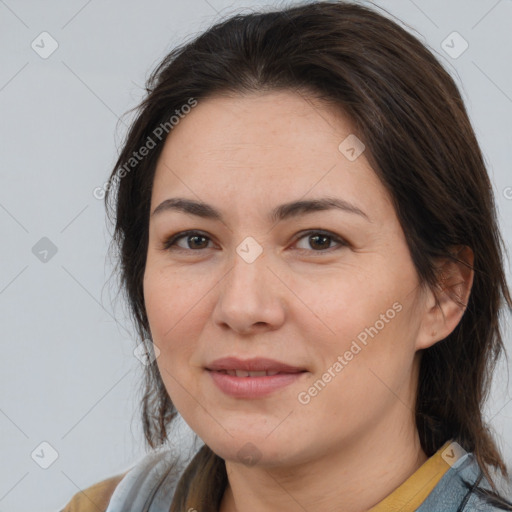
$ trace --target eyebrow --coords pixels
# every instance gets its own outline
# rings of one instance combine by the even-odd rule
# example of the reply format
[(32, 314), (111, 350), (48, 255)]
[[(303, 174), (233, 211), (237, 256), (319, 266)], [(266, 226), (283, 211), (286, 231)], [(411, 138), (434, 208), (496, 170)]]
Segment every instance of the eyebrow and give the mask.
[[(326, 197), (310, 200), (301, 200), (285, 203), (274, 208), (269, 214), (268, 219), (271, 222), (277, 222), (318, 211), (322, 211), (336, 209), (346, 212), (358, 215), (371, 222), (366, 213), (356, 206), (340, 198)], [(184, 198), (170, 198), (165, 200), (156, 207), (151, 215), (154, 216), (165, 211), (176, 211), (191, 215), (214, 220), (224, 222), (222, 214), (214, 207), (206, 203)]]

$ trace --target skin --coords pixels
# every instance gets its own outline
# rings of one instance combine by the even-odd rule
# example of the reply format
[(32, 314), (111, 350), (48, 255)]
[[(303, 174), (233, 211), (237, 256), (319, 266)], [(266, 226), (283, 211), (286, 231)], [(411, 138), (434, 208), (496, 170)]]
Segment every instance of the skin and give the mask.
[[(421, 285), (390, 198), (363, 153), (353, 162), (338, 150), (339, 144), (354, 131), (347, 117), (318, 101), (286, 90), (240, 96), (216, 96), (202, 101), (173, 128), (157, 164), (151, 200), (151, 213), (165, 198), (182, 197), (206, 202), (223, 212), (224, 222), (167, 210), (150, 217), (148, 254), (144, 279), (144, 296), (153, 341), (161, 351), (157, 361), (167, 392), (185, 421), (212, 450), (225, 460), (229, 481), (220, 508), (220, 512), (329, 511), (359, 512), (370, 509), (404, 482), (427, 458), (420, 445), (413, 414), (421, 350), (448, 336), (464, 313), (452, 298), (454, 293), (466, 304), (473, 277), (461, 266), (439, 261), (445, 279), (437, 307), (434, 292)], [(267, 357), (308, 369), (300, 380), (261, 399), (232, 398), (219, 390), (204, 367), (214, 359), (231, 355), (241, 358)], [(303, 404), (296, 398), (326, 372), (366, 327), (373, 326), (397, 301), (402, 308), (309, 403)], [(277, 204), (325, 196), (340, 198), (357, 205), (369, 218), (337, 210), (319, 211), (273, 224), (265, 217)], [(264, 252), (249, 264), (235, 250), (250, 235)], [(167, 237), (191, 228), (201, 231), (199, 240), (180, 238), (172, 250), (162, 248)], [(237, 453), (249, 441), (257, 448), (257, 463), (248, 466)], [(334, 238), (314, 240), (305, 230), (328, 230)], [(335, 237), (343, 238), (347, 245), (337, 244)], [(470, 262), (472, 254), (462, 251)]]

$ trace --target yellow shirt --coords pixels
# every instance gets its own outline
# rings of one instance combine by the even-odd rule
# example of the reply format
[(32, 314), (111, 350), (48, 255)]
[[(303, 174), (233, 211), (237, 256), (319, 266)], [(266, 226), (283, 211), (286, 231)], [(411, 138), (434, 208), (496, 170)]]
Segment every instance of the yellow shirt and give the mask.
[(437, 452), (428, 459), (406, 480), (396, 489), (379, 503), (367, 511), (369, 512), (413, 512), (420, 506), (451, 466), (442, 458), (441, 453), (452, 443), (448, 440)]
[[(451, 441), (447, 441), (438, 451), (420, 466), (411, 476), (389, 495), (371, 509), (367, 512), (413, 512), (418, 508), (451, 466), (442, 458), (441, 453), (450, 445)], [(116, 487), (127, 472), (125, 472), (97, 483), (74, 495), (70, 501), (61, 512), (97, 512), (106, 510), (111, 497)]]
[(117, 485), (127, 473), (126, 471), (125, 473), (114, 476), (93, 485), (75, 494), (67, 505), (59, 512), (104, 512), (107, 508), (111, 497)]

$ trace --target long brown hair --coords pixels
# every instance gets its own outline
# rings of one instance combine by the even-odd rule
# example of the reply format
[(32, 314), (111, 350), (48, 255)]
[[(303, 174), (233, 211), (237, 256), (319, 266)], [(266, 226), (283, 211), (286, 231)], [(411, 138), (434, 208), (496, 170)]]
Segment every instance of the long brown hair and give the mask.
[[(474, 279), (467, 309), (458, 325), (449, 336), (424, 351), (421, 362), (415, 415), (423, 451), (430, 457), (449, 439), (455, 439), (467, 452), (473, 452), (493, 490), (497, 489), (488, 469), (492, 466), (508, 477), (506, 466), (481, 411), (488, 396), (493, 372), (504, 348), (499, 323), (503, 305), (512, 309), (512, 303), (503, 268), (504, 245), (497, 224), (494, 199), (484, 160), (458, 89), (448, 72), (420, 41), (394, 21), (368, 7), (348, 2), (310, 2), (271, 12), (236, 15), (218, 23), (193, 40), (171, 51), (153, 72), (146, 83), (147, 95), (140, 105), (113, 170), (105, 198), (108, 217), (116, 220), (112, 243), (118, 251), (121, 282), (140, 340), (151, 339), (143, 298), (143, 281), (148, 243), (149, 208), (156, 163), (165, 141), (161, 127), (172, 137), (170, 119), (176, 111), (185, 112), (184, 107), (218, 93), (246, 94), (257, 91), (288, 90), (326, 101), (349, 116), (366, 148), (365, 155), (391, 196), (421, 282), (434, 289), (438, 280), (434, 262), (439, 258), (459, 259), (450, 252), (453, 246), (466, 245), (474, 251)], [(224, 461), (205, 445), (193, 460), (177, 488), (172, 510), (201, 506), (201, 510), (217, 510), (226, 480)], [(142, 417), (146, 444), (153, 448), (165, 442), (176, 411), (166, 391), (155, 362), (147, 367), (142, 404)], [(151, 142), (151, 148), (145, 157), (135, 162), (130, 160), (138, 149)]]

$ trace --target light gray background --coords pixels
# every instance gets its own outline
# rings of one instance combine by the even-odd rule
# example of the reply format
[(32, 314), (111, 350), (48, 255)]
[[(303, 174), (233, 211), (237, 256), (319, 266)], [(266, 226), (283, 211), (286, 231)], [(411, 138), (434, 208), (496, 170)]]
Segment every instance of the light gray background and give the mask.
[[(80, 489), (125, 470), (144, 454), (138, 407), (142, 363), (132, 353), (137, 343), (122, 305), (112, 305), (115, 294), (107, 281), (112, 268), (106, 256), (109, 239), (102, 202), (93, 196), (93, 190), (107, 180), (126, 126), (117, 119), (140, 100), (146, 75), (172, 47), (209, 26), (216, 19), (236, 11), (261, 6), (268, 2), (215, 0), (129, 1), (113, 0), (27, 1), (0, 0), (0, 144), (0, 227), (1, 231), (0, 306), (2, 345), (0, 364), (0, 426), (1, 432), (0, 511), (58, 510)], [(508, 0), (392, 0), (376, 2), (416, 30), (421, 40), (433, 48), (459, 84), (488, 164), (496, 195), (500, 223), (508, 245), (512, 237), (512, 131), (512, 1)], [(495, 429), (508, 464), (512, 463), (512, 401), (502, 362), (486, 414)], [(465, 53), (454, 59), (442, 50), (441, 43), (455, 30), (470, 44)], [(50, 33), (60, 46), (45, 60), (30, 46), (44, 30)], [(42, 237), (50, 238), (58, 252), (44, 264), (31, 250)], [(49, 462), (52, 451), (39, 445), (47, 441), (59, 456), (46, 470), (33, 460)], [(190, 430), (185, 426), (176, 442), (190, 443)], [(507, 315), (507, 347), (512, 356), (510, 319)]]

